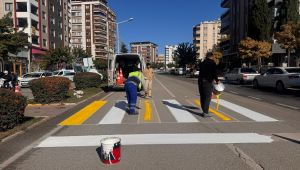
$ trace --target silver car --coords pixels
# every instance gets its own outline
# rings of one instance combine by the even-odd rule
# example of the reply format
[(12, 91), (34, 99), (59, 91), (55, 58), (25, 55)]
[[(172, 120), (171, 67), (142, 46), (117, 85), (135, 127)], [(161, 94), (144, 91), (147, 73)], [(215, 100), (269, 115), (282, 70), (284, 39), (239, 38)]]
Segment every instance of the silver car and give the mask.
[(250, 68), (236, 68), (225, 74), (225, 76), (224, 77), (226, 82), (230, 83), (233, 82), (240, 84), (242, 84), (248, 82), (252, 82), (255, 76), (259, 75), (254, 69)]
[(270, 87), (277, 88), (275, 89), (279, 92), (281, 92), (285, 89), (291, 87), (300, 87), (300, 68), (298, 67), (286, 67), (288, 68), (280, 67), (275, 67), (269, 69), (264, 73), (260, 75), (255, 77), (253, 81), (253, 86), (254, 88), (265, 87)]
[(52, 73), (50, 72), (31, 72), (33, 73), (23, 75), (19, 80), (20, 82), (20, 87), (29, 87), (29, 82), (32, 80), (37, 79), (43, 77), (48, 77), (52, 76)]

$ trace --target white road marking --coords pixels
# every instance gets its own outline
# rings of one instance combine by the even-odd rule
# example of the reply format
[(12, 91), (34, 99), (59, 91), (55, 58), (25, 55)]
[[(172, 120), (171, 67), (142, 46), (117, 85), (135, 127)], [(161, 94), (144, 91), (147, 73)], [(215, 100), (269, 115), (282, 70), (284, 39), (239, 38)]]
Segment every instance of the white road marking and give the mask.
[[(229, 102), (221, 99), (220, 101), (220, 105), (221, 105), (240, 114), (253, 120), (259, 122), (274, 122), (279, 120), (277, 120), (272, 118), (259, 113), (246, 108)], [(214, 98), (214, 100), (211, 100), (216, 103), (217, 102)]]
[(98, 124), (121, 124), (122, 121), (125, 115), (126, 110), (125, 112), (127, 105), (126, 107), (127, 103), (124, 101), (120, 101), (116, 103), (104, 117)]
[(164, 106), (165, 104), (175, 118), (177, 122), (182, 123), (188, 123), (199, 122), (198, 119), (197, 119), (190, 113), (179, 103), (175, 100), (163, 100)]
[(299, 108), (297, 107), (292, 106), (280, 103), (275, 103), (278, 105), (290, 108), (297, 110), (299, 110)]
[(134, 134), (112, 135), (107, 135), (85, 136), (62, 136), (50, 137), (45, 140), (38, 145), (37, 148), (63, 147), (79, 147), (100, 146), (100, 140), (107, 137), (117, 137), (121, 138), (121, 145), (156, 145), (179, 144), (230, 144), (253, 143), (272, 143), (273, 139), (269, 136), (261, 135), (254, 133), (188, 133), (186, 134)]
[(231, 93), (235, 94), (239, 94), (239, 93), (232, 91), (228, 91)]
[(154, 79), (168, 92), (171, 97), (175, 98), (176, 96), (166, 87), (156, 78)]
[(248, 96), (248, 97), (256, 100), (260, 100), (261, 102), (262, 99), (252, 96)]

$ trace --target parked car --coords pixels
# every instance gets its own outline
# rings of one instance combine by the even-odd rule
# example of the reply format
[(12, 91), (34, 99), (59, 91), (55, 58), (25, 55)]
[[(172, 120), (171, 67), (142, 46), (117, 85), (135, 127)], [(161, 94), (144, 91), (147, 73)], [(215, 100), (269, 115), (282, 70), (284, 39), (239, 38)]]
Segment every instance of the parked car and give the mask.
[(275, 89), (279, 92), (285, 91), (283, 90), (290, 87), (300, 87), (300, 67), (289, 67), (285, 68), (281, 67), (275, 67), (269, 69), (264, 73), (255, 77), (253, 81), (253, 86), (254, 88), (265, 87), (270, 87), (277, 88)]
[(29, 74), (23, 74), (25, 75), (21, 76), (20, 81), (20, 87), (27, 87), (29, 86), (29, 82), (32, 80), (37, 79), (43, 77), (48, 77), (52, 76), (52, 73), (50, 72), (33, 72)]
[(259, 75), (254, 69), (250, 68), (236, 68), (230, 71), (231, 72), (226, 73), (224, 77), (226, 82), (230, 83), (233, 82), (240, 84), (246, 83), (248, 82), (252, 82), (255, 76)]
[(53, 73), (53, 76), (60, 76), (65, 77), (72, 81), (73, 81), (74, 77), (74, 76), (76, 73), (72, 70), (63, 70), (65, 69), (61, 70), (55, 71)]
[(184, 75), (185, 73), (185, 72), (184, 68), (176, 68), (175, 70), (175, 74), (178, 75)]

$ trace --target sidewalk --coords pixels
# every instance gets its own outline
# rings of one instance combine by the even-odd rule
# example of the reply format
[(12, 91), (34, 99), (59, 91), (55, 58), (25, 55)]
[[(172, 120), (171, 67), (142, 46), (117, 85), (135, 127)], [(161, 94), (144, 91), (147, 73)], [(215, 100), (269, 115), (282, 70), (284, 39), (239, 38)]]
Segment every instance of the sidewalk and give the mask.
[(27, 106), (25, 111), (24, 115), (30, 117), (54, 117), (61, 114), (65, 112), (69, 109), (75, 106), (73, 105), (46, 105), (42, 106)]

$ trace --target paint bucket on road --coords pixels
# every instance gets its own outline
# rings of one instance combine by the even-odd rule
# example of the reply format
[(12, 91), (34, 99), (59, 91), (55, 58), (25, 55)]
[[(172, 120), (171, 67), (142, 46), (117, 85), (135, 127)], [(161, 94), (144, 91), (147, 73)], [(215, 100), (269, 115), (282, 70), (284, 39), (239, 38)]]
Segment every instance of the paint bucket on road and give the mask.
[(101, 161), (105, 164), (114, 164), (119, 162), (121, 157), (121, 139), (117, 137), (111, 137), (109, 138), (105, 138), (100, 141), (101, 143), (101, 151), (100, 155)]

